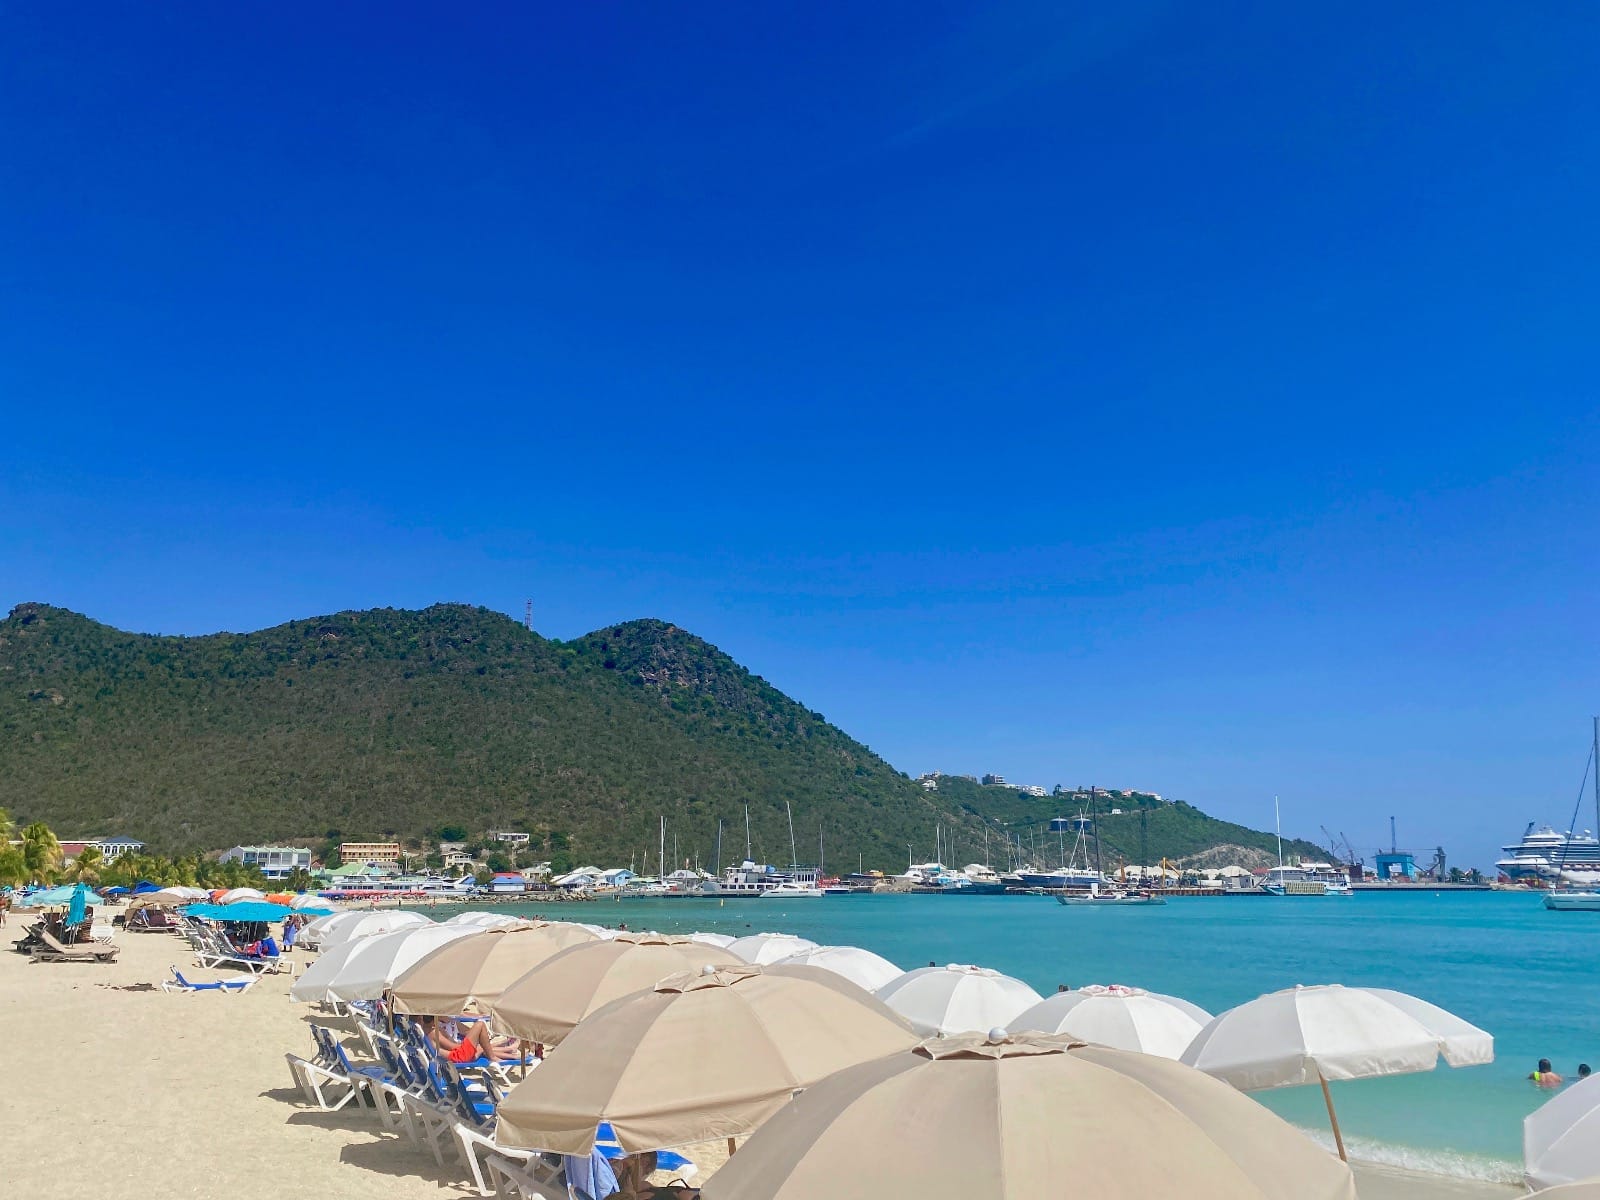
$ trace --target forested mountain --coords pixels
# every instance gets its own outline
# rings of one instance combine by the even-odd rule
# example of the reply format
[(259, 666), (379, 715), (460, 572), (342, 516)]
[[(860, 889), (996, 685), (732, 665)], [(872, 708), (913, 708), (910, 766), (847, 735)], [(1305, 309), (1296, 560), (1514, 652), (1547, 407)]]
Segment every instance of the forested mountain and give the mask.
[[(792, 807), (801, 861), (812, 861), (823, 830), (831, 863), (899, 868), (911, 843), (928, 858), (940, 820), (968, 847), (981, 843), (984, 815), (1013, 819), (951, 790), (927, 791), (864, 746), (695, 636), (662, 621), (635, 620), (564, 643), (543, 638), (500, 614), (459, 605), (339, 613), (245, 634), (174, 637), (125, 633), (60, 608), (24, 603), (0, 623), (0, 804), (22, 821), (47, 820), (64, 836), (132, 834), (164, 850), (216, 849), (255, 840), (428, 836), (443, 825), (527, 830), (544, 854), (586, 861), (656, 863), (659, 818), (667, 818), (669, 860), (712, 864), (719, 818), (724, 827), (723, 863), (743, 855), (746, 804), (757, 858), (783, 862), (790, 857), (785, 801)], [(1232, 831), (1188, 808), (1182, 844), (1231, 841)]]

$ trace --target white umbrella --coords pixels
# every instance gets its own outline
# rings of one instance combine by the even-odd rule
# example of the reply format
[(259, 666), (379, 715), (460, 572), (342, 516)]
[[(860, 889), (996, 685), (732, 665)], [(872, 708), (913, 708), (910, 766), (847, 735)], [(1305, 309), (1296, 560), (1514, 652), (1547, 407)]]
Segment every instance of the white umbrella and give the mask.
[(734, 939), (726, 948), (742, 960), (753, 965), (766, 965), (807, 950), (817, 948), (817, 943), (791, 934), (767, 932)]
[(1120, 985), (1092, 985), (1076, 990), (1055, 993), (1022, 1013), (1009, 1027), (1012, 1032), (1029, 1031), (1066, 1035), (1095, 1044), (1178, 1060), (1200, 1030), (1212, 1020), (1212, 1015), (1183, 999)]
[(968, 965), (951, 964), (917, 969), (904, 974), (877, 991), (877, 996), (925, 1035), (982, 1032), (1006, 1027), (1042, 997), (1025, 983), (991, 969)]
[(376, 999), (392, 986), (396, 979), (427, 954), (454, 940), (480, 935), (486, 931), (469, 927), (428, 924), (418, 928), (408, 928), (347, 942), (320, 957), (290, 988), (291, 999), (316, 1002)]
[(314, 893), (300, 893), (293, 896), (288, 903), (291, 908), (298, 909), (312, 907), (327, 907), (329, 903), (326, 899)]
[(1571, 1183), (1600, 1173), (1600, 1075), (1590, 1075), (1556, 1094), (1526, 1118), (1523, 1123), (1524, 1179), (1530, 1188), (1536, 1189)]
[(452, 917), (441, 923), (448, 925), (466, 925), (480, 927), (505, 927), (524, 923), (523, 919), (507, 914), (495, 912), (467, 912)]
[(1532, 1194), (1542, 1200), (1600, 1200), (1600, 1177), (1589, 1177), (1572, 1182), (1539, 1189)]
[(257, 889), (249, 887), (240, 887), (225, 891), (218, 901), (223, 905), (237, 903), (243, 901), (259, 901), (265, 899), (265, 893)]
[(707, 932), (695, 932), (688, 935), (692, 941), (721, 948), (728, 948), (737, 939), (730, 935)]
[(427, 917), (414, 912), (390, 910), (378, 911), (369, 910), (335, 914), (326, 926), (318, 932), (320, 946), (326, 950), (350, 940), (395, 932), (403, 929), (425, 927), (433, 924)]
[(1342, 1139), (1327, 1082), (1434, 1070), (1441, 1055), (1450, 1066), (1476, 1065), (1493, 1061), (1493, 1039), (1489, 1034), (1449, 1012), (1413, 996), (1390, 990), (1325, 985), (1287, 989), (1260, 997), (1214, 1018), (1197, 1036), (1180, 1060), (1246, 1091), (1316, 1083), (1321, 1086), (1341, 1158), (1345, 1156)]
[(851, 946), (819, 946), (781, 959), (773, 965), (784, 966), (811, 966), (830, 971), (856, 984), (868, 992), (876, 992), (905, 973), (892, 963), (878, 955), (862, 948)]

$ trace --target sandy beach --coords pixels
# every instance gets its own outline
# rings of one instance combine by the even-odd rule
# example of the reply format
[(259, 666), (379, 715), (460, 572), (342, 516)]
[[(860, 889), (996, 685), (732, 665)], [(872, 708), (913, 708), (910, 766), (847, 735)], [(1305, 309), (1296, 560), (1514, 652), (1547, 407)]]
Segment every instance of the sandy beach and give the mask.
[[(214, 979), (216, 973), (194, 969), (185, 943), (171, 934), (117, 935), (122, 954), (115, 964), (34, 964), (9, 950), (24, 923), (14, 914), (3, 932), (7, 952), (0, 955), (0, 1010), (6, 1017), (4, 1136), (0, 1141), (0, 1175), (16, 1195), (94, 1195), (103, 1200), (148, 1200), (153, 1196), (256, 1196), (294, 1194), (405, 1199), (474, 1194), (454, 1163), (442, 1168), (405, 1138), (384, 1132), (372, 1110), (316, 1111), (291, 1084), (283, 1054), (309, 1050), (308, 1023), (341, 1024), (287, 1000), (289, 975), (269, 975), (243, 996), (166, 994), (158, 988), (173, 963), (192, 978)], [(1362, 1200), (1512, 1200), (1519, 1188), (1358, 1166)], [(723, 1157), (716, 1145), (689, 1149), (705, 1178)]]

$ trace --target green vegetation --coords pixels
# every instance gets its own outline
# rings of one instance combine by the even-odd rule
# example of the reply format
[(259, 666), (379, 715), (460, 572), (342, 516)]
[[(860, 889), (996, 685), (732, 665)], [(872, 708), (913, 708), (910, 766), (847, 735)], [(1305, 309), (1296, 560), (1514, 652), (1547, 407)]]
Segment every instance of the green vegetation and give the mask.
[[(133, 834), (190, 864), (195, 853), (240, 843), (325, 838), (324, 859), (340, 839), (421, 839), (493, 829), (525, 830), (534, 838), (518, 859), (549, 858), (559, 869), (587, 862), (656, 866), (659, 817), (668, 821), (668, 868), (688, 860), (712, 866), (719, 818), (724, 824), (723, 863), (742, 857), (746, 804), (757, 858), (782, 862), (790, 857), (785, 801), (792, 805), (801, 860), (813, 861), (821, 829), (831, 864), (901, 869), (909, 842), (931, 858), (934, 827), (942, 821), (964, 847), (981, 843), (985, 817), (1039, 822), (1060, 806), (1000, 788), (924, 790), (865, 747), (692, 634), (659, 620), (633, 621), (563, 643), (542, 638), (500, 614), (458, 605), (340, 613), (251, 633), (185, 638), (124, 633), (62, 609), (27, 603), (0, 622), (0, 802), (25, 821), (48, 821), (73, 836)], [(1150, 818), (1152, 855), (1249, 837), (1264, 838), (1176, 805)], [(1104, 838), (1137, 849), (1137, 834), (1107, 827)]]

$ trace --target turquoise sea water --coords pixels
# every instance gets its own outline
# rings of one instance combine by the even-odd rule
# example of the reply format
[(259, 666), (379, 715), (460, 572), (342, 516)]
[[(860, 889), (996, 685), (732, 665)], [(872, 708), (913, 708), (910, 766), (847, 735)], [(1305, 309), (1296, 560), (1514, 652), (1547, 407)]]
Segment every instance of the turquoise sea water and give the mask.
[[(935, 962), (977, 963), (1019, 977), (1046, 995), (1060, 984), (1123, 983), (1176, 994), (1216, 1012), (1280, 987), (1329, 982), (1395, 988), (1419, 995), (1489, 1030), (1496, 1037), (1496, 1062), (1490, 1066), (1334, 1084), (1336, 1105), (1353, 1157), (1445, 1173), (1512, 1180), (1520, 1178), (1521, 1120), (1545, 1098), (1525, 1078), (1541, 1056), (1571, 1079), (1580, 1060), (1600, 1066), (1600, 914), (1547, 912), (1536, 896), (1501, 893), (1429, 894), (1364, 893), (1348, 898), (1177, 899), (1160, 908), (1068, 908), (1041, 897), (852, 896), (816, 900), (618, 901), (556, 906), (502, 905), (499, 910), (672, 932), (703, 930), (739, 935), (770, 929), (796, 933), (824, 944), (854, 944), (873, 950), (907, 969)], [(1326, 1116), (1316, 1088), (1256, 1093), (1257, 1098), (1313, 1134), (1326, 1135)]]

